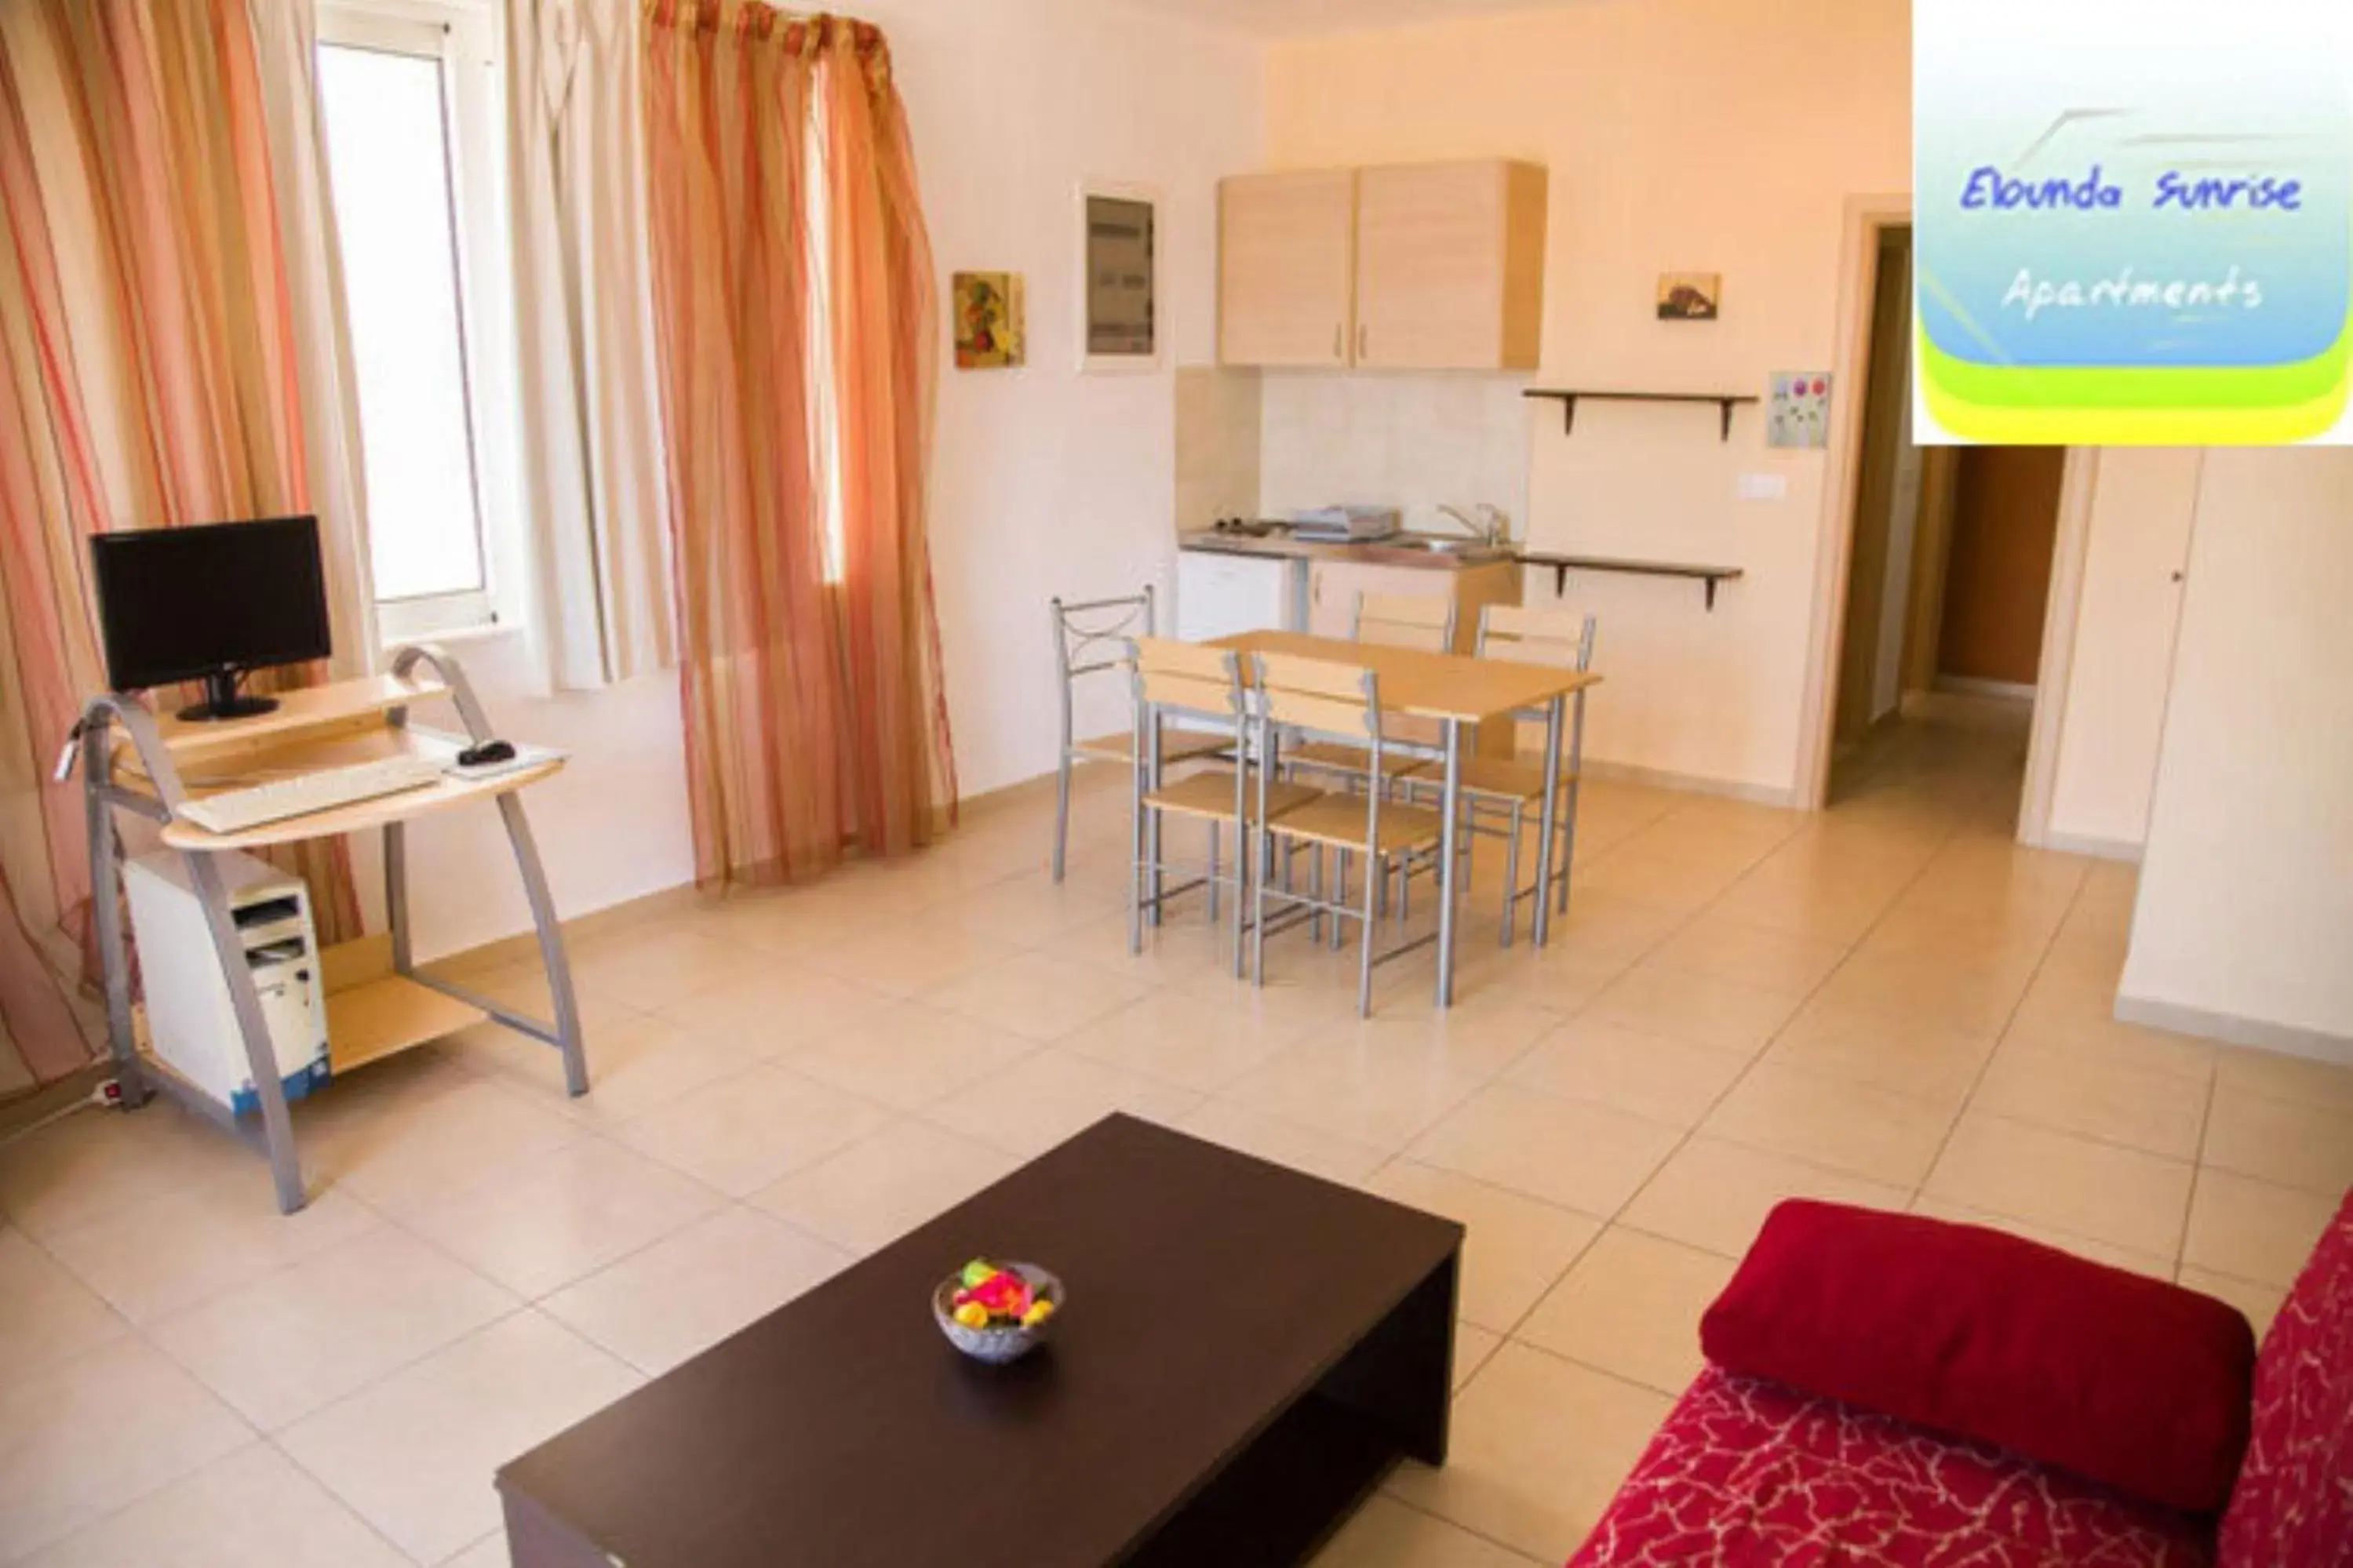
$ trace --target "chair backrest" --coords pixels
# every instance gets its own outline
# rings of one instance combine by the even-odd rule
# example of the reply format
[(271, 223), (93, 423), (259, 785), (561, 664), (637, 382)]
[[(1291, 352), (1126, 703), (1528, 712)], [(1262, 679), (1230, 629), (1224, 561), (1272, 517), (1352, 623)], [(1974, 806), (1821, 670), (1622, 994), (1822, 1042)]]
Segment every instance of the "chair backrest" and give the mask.
[(2278, 1568), (2287, 1564), (2353, 1563), (2353, 1193), (2349, 1191), (2266, 1333), (2256, 1364), (2250, 1444), (2221, 1527), (2217, 1568)]
[(1477, 656), (1586, 671), (1590, 668), (1599, 622), (1596, 615), (1558, 608), (1537, 608), (1495, 604), (1482, 607), (1476, 646)]
[(1259, 692), (1261, 716), (1274, 724), (1324, 734), (1378, 742), (1380, 734), (1377, 679), (1372, 669), (1344, 662), (1268, 653), (1253, 656), (1253, 683)]
[(1146, 637), (1134, 639), (1135, 694), (1139, 704), (1147, 704), (1166, 713), (1181, 713), (1239, 721), (1244, 711), (1244, 693), (1239, 655), (1230, 650), (1179, 641)]
[(1359, 592), (1356, 603), (1354, 640), (1383, 646), (1446, 653), (1453, 648), (1457, 604), (1451, 596), (1443, 597)]
[[(1272, 731), (1283, 727), (1366, 742), (1371, 776), (1382, 777), (1384, 745), (1377, 679), (1373, 669), (1349, 663), (1276, 654), (1258, 654), (1252, 659), (1252, 681), (1258, 698), (1261, 754), (1271, 754)], [(1366, 808), (1365, 846), (1377, 845), (1385, 790), (1372, 787), (1362, 792)], [(1261, 769), (1260, 801), (1262, 809), (1267, 803), (1266, 770)]]
[[(1589, 672), (1598, 632), (1598, 618), (1594, 614), (1561, 608), (1537, 608), (1497, 604), (1482, 607), (1475, 647), (1479, 657)], [(1524, 716), (1517, 727), (1515, 740), (1517, 751), (1542, 752), (1547, 731), (1540, 717), (1532, 721)], [(1580, 760), (1584, 695), (1581, 691), (1573, 696), (1571, 734), (1567, 738), (1569, 766), (1576, 767)]]
[(1062, 744), (1067, 752), (1073, 740), (1073, 686), (1080, 677), (1126, 668), (1129, 661), (1128, 645), (1135, 638), (1154, 636), (1156, 631), (1155, 591), (1147, 584), (1137, 595), (1071, 603), (1057, 595), (1049, 601), (1057, 670), (1057, 698)]

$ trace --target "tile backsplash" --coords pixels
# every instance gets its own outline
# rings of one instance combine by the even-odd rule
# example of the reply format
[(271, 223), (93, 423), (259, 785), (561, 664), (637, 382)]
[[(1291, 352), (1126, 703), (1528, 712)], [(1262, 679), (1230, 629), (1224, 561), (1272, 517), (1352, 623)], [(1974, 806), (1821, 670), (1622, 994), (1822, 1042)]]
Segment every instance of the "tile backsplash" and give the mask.
[(1435, 510), (1440, 504), (1493, 503), (1510, 514), (1513, 535), (1524, 538), (1528, 516), (1530, 405), (1521, 394), (1532, 378), (1512, 374), (1269, 372), (1261, 377), (1259, 456), (1261, 514), (1281, 518), (1298, 509), (1344, 503), (1395, 504), (1405, 509), (1407, 527), (1450, 531)]
[(1219, 518), (1256, 516), (1260, 506), (1262, 377), (1257, 370), (1185, 365), (1176, 371), (1175, 520), (1179, 533), (1208, 529)]

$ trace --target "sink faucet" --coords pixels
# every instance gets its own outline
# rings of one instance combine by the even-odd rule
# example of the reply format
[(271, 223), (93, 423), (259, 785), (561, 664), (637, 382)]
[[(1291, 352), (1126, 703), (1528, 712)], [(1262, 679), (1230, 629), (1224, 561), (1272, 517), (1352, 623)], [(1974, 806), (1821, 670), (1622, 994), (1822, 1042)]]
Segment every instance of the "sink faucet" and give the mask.
[(1461, 525), (1465, 533), (1492, 546), (1503, 543), (1508, 535), (1509, 517), (1503, 510), (1487, 503), (1476, 503), (1477, 519), (1451, 504), (1440, 504), (1437, 509), (1443, 515)]

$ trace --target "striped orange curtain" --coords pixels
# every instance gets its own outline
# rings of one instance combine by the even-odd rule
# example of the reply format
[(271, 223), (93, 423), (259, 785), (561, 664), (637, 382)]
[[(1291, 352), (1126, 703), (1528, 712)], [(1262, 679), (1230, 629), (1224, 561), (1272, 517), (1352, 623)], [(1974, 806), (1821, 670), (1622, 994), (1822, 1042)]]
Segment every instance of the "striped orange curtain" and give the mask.
[(7, 244), (0, 252), (0, 1095), (67, 1076), (88, 1062), (90, 1052), (71, 1001), (81, 962), (80, 920), (90, 894), (79, 788), (54, 784), (47, 768), (100, 671), (79, 570), (83, 539), (105, 527), (107, 505), (80, 400), (59, 279), (14, 62), (0, 47), (0, 217), (5, 217)]
[(934, 279), (904, 124), (881, 36), (871, 26), (826, 16), (793, 18), (750, 0), (647, 0), (642, 74), (657, 343), (674, 547), (690, 789), (700, 883), (787, 881), (823, 872), (850, 852), (892, 855), (931, 841), (955, 806), (955, 785), (929, 577), (925, 493), (934, 353)]
[(936, 375), (936, 282), (903, 106), (892, 83), (887, 47), (878, 31), (863, 25), (835, 24), (818, 51), (818, 121), (826, 182), (827, 289), (841, 543), (843, 634), (849, 651), (851, 770), (869, 846), (892, 854), (928, 842), (957, 798), (927, 540), (927, 486)]
[[(52, 41), (95, 209), (128, 485), (126, 524), (145, 528), (313, 511), (286, 257), (282, 249), (250, 0), (36, 0)], [(310, 880), (322, 942), (358, 936), (361, 918), (345, 844), (322, 839), (289, 847), (270, 857)], [(256, 686), (281, 689), (323, 679), (324, 668), (280, 670)]]
[[(79, 784), (53, 784), (48, 772), (82, 700), (103, 684), (84, 571), (88, 536), (111, 527), (149, 527), (312, 510), (295, 337), (249, 0), (25, 0), (0, 20), (0, 195), (8, 240), (0, 258), (0, 1094), (68, 1075), (90, 1060), (98, 1018), (79, 984), (88, 972), (89, 877)], [(358, 935), (361, 918), (344, 845), (331, 840), (276, 857), (310, 879), (324, 941)], [(59, 117), (38, 155), (26, 106), (33, 79)], [(94, 278), (60, 272), (65, 254), (95, 259)], [(280, 684), (303, 683), (322, 671), (280, 671)]]

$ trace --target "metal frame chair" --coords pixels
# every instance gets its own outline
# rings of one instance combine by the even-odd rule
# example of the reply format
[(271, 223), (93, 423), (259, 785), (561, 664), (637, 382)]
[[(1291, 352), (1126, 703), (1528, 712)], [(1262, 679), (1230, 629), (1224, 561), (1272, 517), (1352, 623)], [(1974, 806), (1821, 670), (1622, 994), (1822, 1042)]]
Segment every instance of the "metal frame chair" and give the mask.
[[(1234, 889), (1232, 960), (1235, 975), (1243, 973), (1245, 911), (1253, 873), (1249, 824), (1309, 805), (1324, 797), (1304, 784), (1268, 782), (1265, 769), (1250, 765), (1250, 705), (1239, 655), (1234, 651), (1143, 637), (1133, 643), (1135, 755), (1155, 755), (1163, 720), (1171, 715), (1225, 723), (1237, 764), (1231, 773), (1199, 772), (1172, 784), (1157, 777), (1158, 769), (1137, 768), (1134, 773), (1130, 917), (1130, 952), (1141, 952), (1146, 914), (1156, 923), (1168, 899), (1206, 886), (1208, 919), (1218, 921), (1219, 887)], [(1161, 880), (1168, 867), (1160, 858), (1159, 817), (1170, 812), (1206, 822), (1210, 838), (1204, 875), (1172, 888)], [(1221, 833), (1229, 823), (1234, 828), (1234, 859), (1230, 876), (1220, 872)], [(1257, 790), (1248, 787), (1251, 773), (1259, 774)]]
[[(1519, 869), (1524, 830), (1530, 807), (1542, 812), (1544, 787), (1543, 764), (1522, 760), (1516, 753), (1513, 758), (1466, 757), (1460, 778), (1467, 826), (1472, 833), (1508, 839), (1500, 943), (1508, 948), (1514, 940), (1518, 905), (1542, 893), (1520, 885)], [(1478, 656), (1588, 671), (1592, 665), (1599, 619), (1590, 613), (1493, 604), (1482, 609), (1476, 645)], [(1586, 693), (1572, 694), (1558, 786), (1563, 796), (1557, 816), (1558, 845), (1553, 874), (1559, 910), (1567, 910), (1579, 783)], [(1514, 715), (1517, 723), (1533, 723), (1545, 734), (1548, 716), (1541, 710)], [(1408, 779), (1409, 795), (1415, 797), (1434, 785), (1426, 775)], [(1507, 820), (1502, 826), (1482, 826), (1481, 810), (1504, 813)]]
[[(1271, 879), (1261, 874), (1252, 891), (1252, 952), (1254, 982), (1262, 985), (1270, 898), (1290, 906), (1277, 920), (1276, 930), (1330, 918), (1334, 947), (1339, 943), (1342, 921), (1353, 919), (1361, 924), (1357, 1013), (1369, 1016), (1373, 967), (1435, 941), (1434, 933), (1403, 942), (1377, 956), (1373, 940), (1390, 866), (1403, 868), (1417, 852), (1435, 849), (1443, 837), (1440, 814), (1384, 797), (1386, 791), (1369, 787), (1359, 796), (1328, 795), (1275, 816), (1266, 808), (1272, 796), (1268, 769), (1261, 768), (1253, 860), (1261, 867), (1272, 864), (1273, 840), (1309, 847), (1314, 857), (1309, 893), (1269, 886)], [(1385, 747), (1376, 672), (1366, 668), (1324, 660), (1260, 653), (1252, 659), (1261, 755), (1271, 755), (1279, 730), (1329, 735), (1365, 745), (1374, 777), (1379, 777)], [(1348, 877), (1352, 855), (1363, 858), (1361, 908), (1349, 903)], [(1332, 898), (1324, 897), (1323, 863), (1325, 849), (1338, 852)]]
[[(1064, 880), (1073, 764), (1085, 762), (1110, 762), (1132, 764), (1137, 755), (1133, 731), (1081, 741), (1074, 734), (1074, 692), (1078, 679), (1126, 668), (1131, 640), (1157, 634), (1155, 589), (1146, 584), (1137, 595), (1073, 603), (1056, 596), (1050, 601), (1057, 672), (1059, 735), (1056, 821), (1051, 868), (1055, 883)], [(1159, 755), (1162, 763), (1218, 754), (1230, 742), (1221, 739), (1187, 737), (1169, 742)]]
[[(1457, 627), (1458, 605), (1453, 599), (1358, 591), (1352, 613), (1351, 637), (1356, 642), (1433, 652), (1452, 651)], [(1352, 743), (1325, 742), (1293, 748), (1286, 759), (1290, 765), (1339, 775), (1352, 782), (1370, 777), (1366, 749)], [(1440, 754), (1438, 738), (1430, 729), (1409, 725), (1390, 733), (1388, 743), (1396, 755), (1383, 777), (1391, 784)]]
[[(1452, 598), (1358, 591), (1352, 610), (1351, 638), (1360, 643), (1441, 653), (1453, 651), (1459, 621), (1459, 603)], [(1411, 798), (1412, 781), (1443, 758), (1442, 738), (1434, 723), (1409, 719), (1392, 722), (1386, 737), (1388, 752), (1380, 768), (1384, 787)], [(1364, 747), (1349, 742), (1322, 742), (1296, 746), (1284, 755), (1285, 765), (1335, 776), (1349, 787), (1368, 784), (1373, 773)], [(1407, 858), (1398, 876), (1397, 895), (1401, 918), (1409, 911), (1410, 884), (1415, 874), (1437, 878), (1438, 863), (1435, 853)], [(1469, 894), (1471, 838), (1465, 835), (1461, 845), (1461, 889)]]

